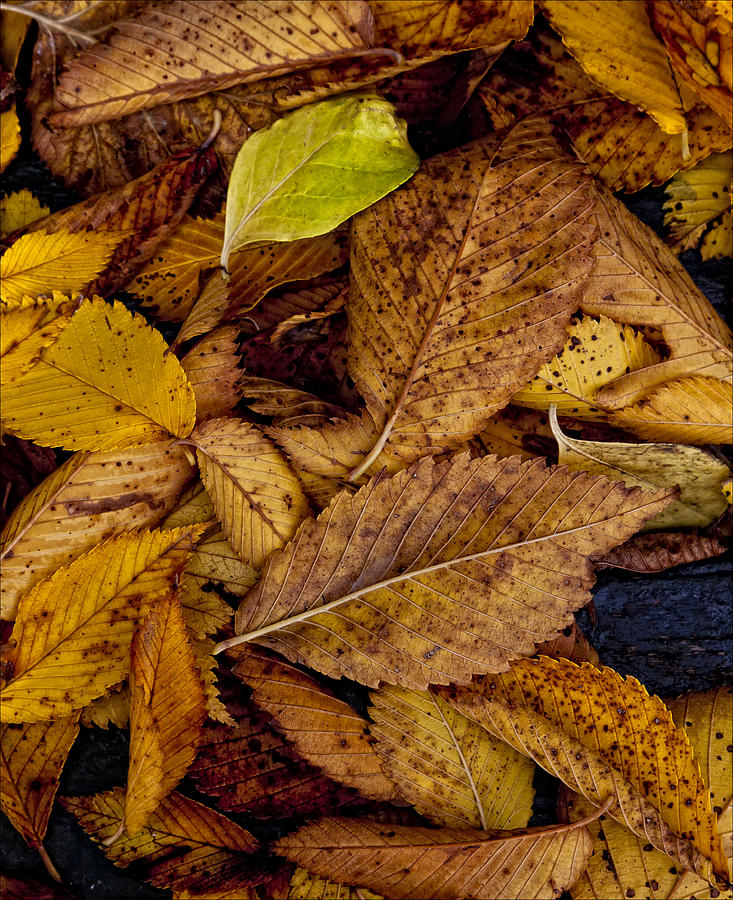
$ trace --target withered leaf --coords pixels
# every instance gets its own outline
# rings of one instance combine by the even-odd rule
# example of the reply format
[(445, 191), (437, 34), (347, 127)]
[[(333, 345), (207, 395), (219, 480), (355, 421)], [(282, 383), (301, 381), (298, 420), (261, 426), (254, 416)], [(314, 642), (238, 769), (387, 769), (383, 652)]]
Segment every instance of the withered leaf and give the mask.
[(464, 453), (440, 464), (428, 457), (392, 477), (376, 476), (354, 496), (342, 491), (318, 518), (306, 520), (291, 543), (271, 557), (261, 579), (240, 606), (235, 622), (236, 636), (219, 644), (219, 650), (252, 639), (331, 676), (346, 675), (375, 688), (381, 681), (424, 690), (429, 682), (467, 681), (473, 673), (506, 669), (511, 659), (534, 651), (535, 644), (548, 639), (572, 621), (571, 611), (586, 604), (593, 571), (587, 556), (600, 554), (631, 536), (650, 517), (668, 504), (677, 491), (642, 493), (617, 483), (544, 465), (539, 459), (520, 464), (516, 458), (471, 460)]
[(724, 553), (727, 549), (716, 537), (700, 534), (680, 532), (658, 532), (635, 536), (594, 561), (597, 569), (612, 567), (640, 573), (650, 573), (662, 571), (675, 566), (709, 558)]
[(53, 300), (45, 296), (36, 298), (27, 296), (0, 302), (0, 383), (4, 386), (12, 383), (38, 362), (43, 349), (53, 342), (67, 325), (76, 307), (76, 303), (59, 294), (55, 294)]
[(351, 888), (345, 885), (322, 879), (318, 875), (313, 875), (303, 868), (296, 868), (291, 879), (287, 896), (287, 900), (313, 900), (318, 897), (322, 900), (383, 900), (382, 896), (374, 893), (363, 887)]
[(731, 164), (733, 153), (729, 152), (712, 154), (690, 171), (678, 173), (666, 187), (667, 200), (663, 207), (665, 211), (664, 224), (669, 234), (668, 241), (676, 253), (699, 246), (703, 260), (733, 255), (733, 230), (731, 208), (732, 179)]
[(218, 327), (197, 343), (181, 360), (181, 364), (196, 397), (197, 422), (223, 415), (231, 411), (242, 395), (241, 382), (242, 371), (237, 367), (239, 359), (237, 337), (239, 329), (236, 325)]
[(0, 236), (4, 237), (16, 230), (24, 227), (36, 220), (48, 215), (50, 211), (48, 207), (42, 205), (27, 187), (0, 199)]
[(374, 748), (367, 721), (330, 690), (290, 664), (258, 648), (233, 651), (235, 662), (234, 673), (253, 689), (253, 701), (272, 716), (273, 722), (293, 744), (302, 757), (338, 782), (357, 789), (363, 796), (378, 800), (392, 800), (398, 796), (392, 781), (385, 776)]
[(3, 172), (16, 156), (21, 146), (21, 133), (20, 124), (16, 110), (16, 106), (14, 103), (10, 109), (0, 112), (0, 172)]

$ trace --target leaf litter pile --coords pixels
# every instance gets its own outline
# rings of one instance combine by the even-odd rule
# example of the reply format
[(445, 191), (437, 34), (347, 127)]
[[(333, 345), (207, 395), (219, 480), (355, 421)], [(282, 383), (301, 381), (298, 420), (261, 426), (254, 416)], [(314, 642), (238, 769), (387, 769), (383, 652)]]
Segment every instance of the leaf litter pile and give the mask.
[[(56, 799), (113, 862), (176, 898), (473, 898), (730, 897), (733, 710), (729, 687), (661, 700), (632, 675), (608, 669), (575, 623), (601, 567), (649, 573), (723, 553), (732, 477), (721, 446), (732, 443), (731, 332), (676, 258), (685, 249), (715, 260), (731, 254), (731, 5), (717, 0), (474, 0), (208, 0), (37, 0), (2, 4), (2, 168), (26, 143), (79, 201), (52, 213), (26, 187), (2, 199), (2, 439), (21, 476), (5, 490), (2, 544), (2, 809), (58, 882), (65, 867), (42, 844)], [(56, 796), (61, 772), (81, 728), (130, 729), (127, 782), (92, 796)], [(667, 194), (663, 241), (616, 197), (664, 182)], [(561, 784), (556, 824), (529, 828), (538, 766)], [(68, 886), (4, 879), (8, 897), (69, 897)]]

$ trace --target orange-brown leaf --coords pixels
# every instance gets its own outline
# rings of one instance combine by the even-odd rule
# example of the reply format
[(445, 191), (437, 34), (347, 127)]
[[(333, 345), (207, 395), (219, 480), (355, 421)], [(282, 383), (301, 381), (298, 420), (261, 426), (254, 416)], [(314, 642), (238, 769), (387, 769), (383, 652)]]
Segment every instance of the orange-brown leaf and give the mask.
[(235, 324), (217, 328), (197, 343), (181, 360), (181, 364), (196, 396), (197, 421), (201, 421), (226, 414), (232, 410), (242, 395), (242, 390), (240, 384), (242, 372), (238, 367), (239, 357), (237, 339), (239, 329)]
[(727, 548), (715, 537), (699, 534), (679, 532), (658, 532), (641, 535), (637, 535), (594, 561), (597, 569), (607, 568), (611, 567), (639, 573), (651, 573), (663, 571), (675, 566), (709, 558), (724, 553)]

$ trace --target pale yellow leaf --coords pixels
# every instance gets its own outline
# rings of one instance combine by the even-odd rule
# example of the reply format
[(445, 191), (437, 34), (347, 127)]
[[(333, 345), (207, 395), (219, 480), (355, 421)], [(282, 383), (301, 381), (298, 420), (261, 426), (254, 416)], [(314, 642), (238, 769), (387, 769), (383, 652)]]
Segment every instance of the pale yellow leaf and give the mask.
[(40, 201), (27, 188), (23, 188), (0, 199), (0, 236), (4, 237), (16, 230), (27, 225), (36, 220), (49, 214), (49, 208), (41, 205)]
[(676, 253), (700, 246), (704, 258), (712, 258), (712, 244), (716, 245), (715, 253), (717, 257), (733, 255), (733, 246), (725, 243), (724, 234), (730, 239), (730, 216), (732, 197), (732, 176), (733, 152), (711, 154), (694, 168), (677, 174), (666, 187), (666, 195), (664, 224), (669, 234), (669, 242)]
[(0, 172), (3, 172), (16, 156), (21, 145), (21, 132), (15, 102), (10, 109), (0, 113)]

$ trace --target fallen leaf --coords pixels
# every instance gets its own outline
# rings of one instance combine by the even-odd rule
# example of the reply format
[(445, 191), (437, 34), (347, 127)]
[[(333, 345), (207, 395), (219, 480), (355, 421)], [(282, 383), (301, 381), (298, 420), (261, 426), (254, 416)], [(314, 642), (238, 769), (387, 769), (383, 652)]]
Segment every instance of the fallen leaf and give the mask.
[(7, 167), (13, 160), (16, 156), (21, 146), (21, 130), (15, 104), (9, 109), (0, 113), (0, 172), (4, 172)]
[(558, 425), (556, 411), (550, 410), (550, 423), (559, 448), (559, 464), (568, 466), (571, 471), (586, 471), (596, 475), (603, 475), (612, 480), (619, 479), (629, 486), (638, 486), (645, 490), (661, 489), (678, 485), (680, 489), (679, 497), (658, 515), (643, 526), (644, 531), (664, 528), (703, 527), (711, 524), (725, 511), (726, 505), (720, 486), (731, 473), (730, 468), (714, 456), (698, 448), (677, 444), (649, 444), (589, 441), (572, 439), (563, 434)]
[(305, 673), (258, 648), (249, 648), (236, 652), (233, 673), (253, 689), (252, 698), (259, 707), (271, 715), (273, 725), (283, 732), (303, 758), (335, 780), (359, 791), (361, 795), (377, 800), (393, 800), (398, 796), (393, 783), (383, 772), (373, 745), (368, 722), (346, 703)]
[(77, 305), (61, 295), (55, 295), (53, 300), (46, 297), (13, 299), (0, 301), (0, 384), (6, 386), (16, 381), (39, 361), (43, 349), (53, 343), (67, 325)]
[(83, 451), (74, 455), (36, 487), (14, 510), (0, 535), (0, 558), (3, 576), (0, 583), (0, 598), (3, 618), (14, 620), (19, 597), (39, 580), (50, 575), (60, 566), (70, 562), (119, 530), (157, 526), (174, 505), (179, 495), (195, 473), (180, 447), (168, 440), (150, 443), (120, 451), (93, 452)]
[(726, 548), (717, 538), (703, 535), (680, 532), (659, 532), (634, 536), (629, 540), (595, 560), (595, 567), (599, 569), (611, 567), (642, 573), (660, 572), (675, 566), (713, 557), (726, 552)]
[(37, 584), (21, 598), (13, 634), (13, 646), (5, 656), (13, 674), (2, 690), (2, 722), (34, 722), (65, 715), (86, 705), (126, 676), (129, 646), (137, 623), (157, 601), (169, 591), (175, 575), (181, 572), (202, 529), (193, 526), (169, 531), (156, 530), (132, 532), (107, 540)]
[(393, 106), (375, 95), (345, 95), (291, 112), (271, 126), (257, 132), (245, 142), (235, 162), (228, 189), (224, 240), (220, 264), (226, 269), (231, 252), (256, 241), (292, 241), (329, 232), (355, 213), (378, 200), (409, 178), (419, 166), (419, 159), (408, 144), (404, 124), (394, 117)]
[[(562, 658), (571, 660), (576, 663), (588, 662), (597, 667), (601, 666), (598, 654), (575, 622), (551, 641), (545, 642), (537, 647), (537, 654), (541, 656), (548, 656), (554, 658)], [(595, 568), (599, 568), (597, 562)]]
[(5, 237), (15, 231), (49, 214), (49, 208), (41, 203), (26, 187), (0, 199), (0, 237)]
[(80, 724), (89, 727), (95, 725), (106, 730), (110, 724), (114, 725), (118, 728), (123, 729), (128, 727), (130, 710), (130, 699), (129, 686), (127, 682), (117, 688), (113, 688), (81, 710)]
[[(206, 709), (208, 716), (215, 721), (236, 728), (236, 721), (228, 711), (220, 696), (217, 680), (217, 661), (213, 654), (215, 644), (213, 640), (205, 637), (193, 641), (193, 648), (197, 663), (200, 669), (204, 688)], [(187, 624), (189, 635), (193, 634), (192, 630)], [(229, 608), (229, 619), (234, 611)], [(185, 615), (188, 610), (183, 610)]]
[(554, 443), (549, 425), (549, 420), (546, 413), (514, 406), (510, 404), (494, 414), (474, 439), (474, 443), (486, 454), (495, 454), (500, 457), (507, 457), (517, 455), (523, 460), (533, 459), (537, 456), (551, 456)]
[(62, 231), (46, 234), (43, 230), (21, 236), (5, 253), (0, 260), (0, 276), (2, 280), (2, 300), (22, 301), (26, 295), (35, 296), (47, 292), (49, 284), (56, 290), (69, 295), (80, 292), (106, 268), (116, 248), (127, 236), (126, 232), (107, 231), (70, 233)]
[(615, 320), (637, 326), (649, 326), (659, 331), (669, 350), (669, 359), (621, 377), (599, 391), (598, 401), (609, 408), (618, 409), (638, 401), (653, 388), (664, 381), (696, 374), (731, 380), (731, 334), (728, 328), (673, 254), (647, 225), (643, 224), (605, 189), (599, 188), (597, 215), (600, 237), (592, 252), (595, 259), (595, 269), (585, 284), (581, 304), (584, 313), (596, 316), (605, 315)]
[(516, 662), (507, 674), (480, 677), (469, 687), (439, 689), (462, 711), (533, 760), (596, 806), (610, 796), (615, 799), (608, 813), (642, 838), (705, 877), (716, 874), (727, 878), (727, 865), (716, 820), (686, 733), (675, 727), (670, 712), (659, 698), (650, 695), (634, 677), (623, 678), (613, 670), (544, 657)]
[(663, 207), (665, 211), (664, 223), (669, 235), (668, 241), (676, 252), (699, 247), (703, 259), (718, 258), (733, 255), (733, 229), (731, 223), (732, 181), (731, 169), (733, 153), (713, 153), (691, 170), (678, 173), (666, 187), (667, 199)]
[(409, 462), (426, 453), (452, 449), (476, 433), (561, 346), (570, 315), (589, 270), (588, 249), (593, 232), (590, 222), (593, 204), (589, 182), (581, 164), (563, 155), (545, 123), (523, 123), (502, 138), (489, 138), (429, 159), (408, 184), (355, 218), (352, 237), (351, 290), (347, 305), (349, 321), (349, 371), (379, 432), (379, 439), (351, 477), (359, 477), (383, 448)]
[(96, 297), (84, 301), (56, 341), (44, 350), (34, 367), (5, 390), (2, 414), (6, 428), (21, 437), (27, 437), (42, 445), (71, 449), (108, 450), (174, 435), (185, 438), (192, 430), (195, 416), (195, 397), (178, 360), (171, 354), (166, 354), (166, 345), (160, 333), (151, 328), (141, 316), (132, 314), (119, 301), (111, 305)]
[(414, 691), (392, 686), (371, 692), (369, 713), (374, 722), (371, 731), (377, 741), (375, 748), (384, 761), (385, 769), (397, 785), (400, 794), (422, 814), (435, 824), (460, 828), (469, 826), (486, 830), (525, 828), (532, 813), (534, 763), (460, 713), (445, 700), (431, 693)]
[(392, 477), (377, 476), (355, 495), (342, 491), (316, 520), (306, 519), (293, 542), (272, 556), (260, 580), (240, 606), (235, 621), (236, 636), (220, 643), (218, 649), (253, 640), (333, 677), (345, 675), (375, 688), (382, 681), (425, 690), (429, 682), (467, 681), (473, 673), (505, 669), (513, 658), (534, 651), (535, 644), (548, 639), (572, 621), (572, 611), (588, 603), (593, 567), (583, 556), (597, 555), (628, 538), (675, 496), (675, 490), (646, 493), (598, 478), (547, 467), (539, 459), (520, 465), (517, 460), (471, 459), (464, 453), (440, 464), (428, 457)]
[(31, 879), (13, 877), (0, 872), (0, 892), (5, 900), (27, 900), (28, 897), (32, 897), (36, 900), (77, 900), (76, 896), (59, 885), (50, 886)]
[(246, 886), (259, 844), (249, 832), (222, 815), (176, 792), (163, 799), (159, 807), (152, 815), (147, 826), (134, 836), (123, 836), (110, 845), (105, 844), (119, 827), (124, 811), (125, 793), (123, 787), (86, 797), (63, 797), (60, 801), (96, 843), (101, 844), (107, 857), (118, 866), (126, 867), (134, 863), (144, 879), (157, 887), (202, 893), (241, 889)]
[(242, 370), (238, 368), (239, 359), (237, 338), (239, 329), (236, 325), (218, 327), (197, 343), (181, 360), (181, 364), (196, 397), (197, 422), (230, 413), (242, 395), (241, 382)]
[(573, 885), (584, 868), (591, 851), (589, 834), (582, 825), (564, 826), (509, 832), (484, 832), (479, 829), (444, 828), (440, 830), (396, 825), (386, 826), (346, 818), (327, 818), (278, 840), (275, 846), (287, 858), (321, 876), (342, 878), (348, 884), (361, 884), (396, 900), (429, 896), (437, 899), (494, 897), (499, 898), (552, 898)]
[(602, 314), (598, 320), (585, 316), (571, 323), (563, 350), (542, 366), (532, 381), (512, 397), (513, 404), (547, 411), (554, 404), (559, 414), (582, 418), (603, 418), (605, 413), (594, 404), (598, 394), (603, 387), (623, 375), (657, 363), (660, 359), (659, 354), (644, 340), (643, 336), (627, 325), (619, 325)]
[(131, 836), (142, 829), (161, 802), (178, 784), (193, 762), (206, 713), (205, 695), (200, 673), (188, 634), (178, 598), (173, 591), (160, 600), (141, 622), (132, 642), (130, 673), (130, 750), (124, 814), (124, 830)]
[(679, 134), (685, 130), (686, 122), (679, 93), (665, 48), (654, 33), (643, 0), (583, 0), (539, 0), (540, 8), (554, 29), (559, 32), (565, 45), (592, 79), (619, 97), (644, 109), (667, 134)]
[(296, 868), (291, 879), (287, 896), (287, 900), (314, 900), (318, 898), (322, 900), (384, 900), (383, 896), (374, 893), (360, 886), (352, 889), (349, 886), (323, 879), (310, 873), (306, 869)]
[(297, 478), (276, 446), (253, 425), (238, 419), (216, 419), (199, 426), (190, 439), (196, 450), (203, 482), (210, 496), (225, 533), (241, 560), (259, 570), (273, 550), (284, 545), (294, 534), (299, 523), (308, 513), (308, 505)]
[(84, 49), (60, 77), (55, 94), (55, 111), (48, 122), (53, 127), (66, 127), (103, 121), (172, 100), (191, 97), (308, 66), (322, 60), (353, 55), (368, 46), (371, 27), (368, 5), (361, 0), (345, 5), (319, 0), (293, 0), (289, 4), (253, 1), (243, 10), (221, 0), (213, 0), (203, 8), (190, 0), (170, 0), (164, 7), (147, 7), (118, 23), (113, 34), (105, 41)]
[(729, 5), (723, 2), (703, 2), (696, 0), (683, 6), (666, 0), (647, 4), (653, 26), (664, 42), (672, 64), (686, 82), (731, 126), (733, 122), (731, 111), (731, 71), (733, 44), (731, 13)]
[(345, 418), (348, 414), (341, 408), (325, 401), (314, 395), (289, 386), (279, 381), (248, 375), (243, 375), (240, 382), (243, 401), (251, 411), (276, 421), (279, 427), (289, 429), (302, 426), (311, 427), (323, 424), (327, 418)]
[(59, 778), (79, 730), (79, 711), (71, 716), (54, 721), (29, 724), (8, 723), (0, 726), (0, 768), (2, 789), (0, 793), (0, 805), (14, 827), (31, 847), (39, 852), (49, 872), (57, 881), (61, 880), (42, 843), (46, 833), (49, 817), (59, 783)]

